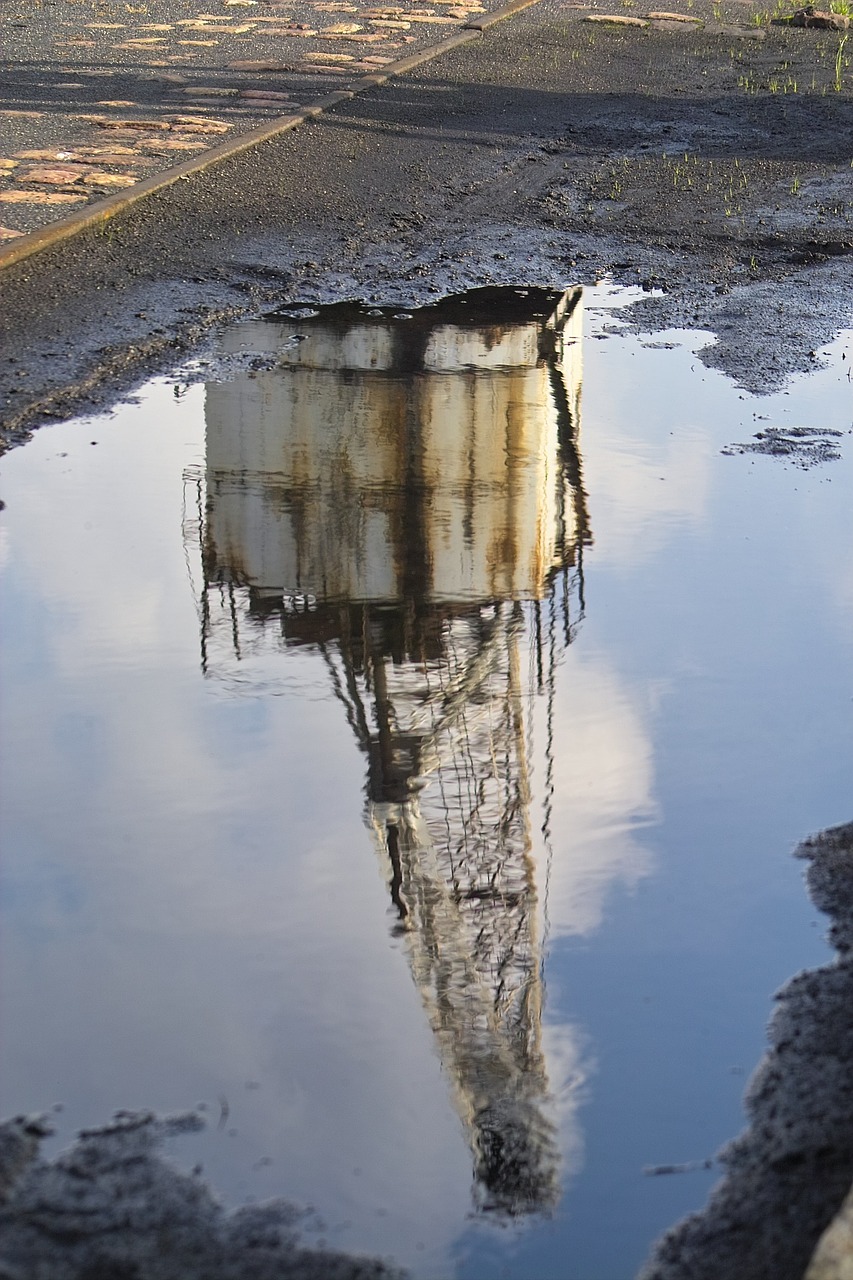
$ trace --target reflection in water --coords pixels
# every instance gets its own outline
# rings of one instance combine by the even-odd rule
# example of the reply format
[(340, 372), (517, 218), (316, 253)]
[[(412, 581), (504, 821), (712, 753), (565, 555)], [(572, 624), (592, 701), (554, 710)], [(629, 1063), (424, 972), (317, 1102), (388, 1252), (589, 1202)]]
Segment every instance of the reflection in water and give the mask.
[(208, 389), (206, 474), (187, 475), (187, 539), (201, 547), (202, 577), (198, 592), (203, 672), (243, 688), (269, 690), (278, 656), (290, 645), (318, 650), (366, 762), (366, 821), (377, 845), (395, 917), (472, 1149), (478, 1206), (516, 1215), (551, 1208), (559, 1196), (557, 1141), (549, 1107), (541, 1024), (547, 885), (535, 885), (529, 776), (530, 700), (537, 691), (548, 699), (544, 842), (550, 849), (553, 703), (558, 650), (569, 643), (583, 611), (583, 548), (589, 537), (578, 450), (581, 368), (580, 291), (480, 291), (427, 308), (406, 321), (342, 306), (295, 326), (278, 320), (236, 330), (230, 342), (276, 353), (273, 367)]

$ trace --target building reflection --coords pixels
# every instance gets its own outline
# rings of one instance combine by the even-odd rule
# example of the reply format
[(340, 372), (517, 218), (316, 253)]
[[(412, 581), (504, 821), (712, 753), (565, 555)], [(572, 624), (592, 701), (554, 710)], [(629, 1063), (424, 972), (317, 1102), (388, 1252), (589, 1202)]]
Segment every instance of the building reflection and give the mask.
[(207, 388), (207, 468), (187, 480), (186, 538), (200, 548), (202, 575), (198, 593), (203, 671), (241, 687), (266, 686), (283, 650), (305, 648), (318, 653), (366, 761), (366, 817), (388, 885), (394, 929), (404, 944), (472, 1152), (478, 1207), (512, 1215), (548, 1210), (559, 1196), (559, 1159), (542, 1044), (544, 887), (534, 882), (533, 837), (550, 840), (551, 743), (546, 747), (545, 811), (534, 819), (529, 773), (532, 698), (546, 697), (549, 740), (558, 657), (583, 616), (583, 549), (590, 537), (580, 470), (581, 292), (480, 290), (401, 318), (344, 305), (313, 315), (295, 313), (236, 329), (225, 341), (225, 355), (267, 352), (261, 367)]

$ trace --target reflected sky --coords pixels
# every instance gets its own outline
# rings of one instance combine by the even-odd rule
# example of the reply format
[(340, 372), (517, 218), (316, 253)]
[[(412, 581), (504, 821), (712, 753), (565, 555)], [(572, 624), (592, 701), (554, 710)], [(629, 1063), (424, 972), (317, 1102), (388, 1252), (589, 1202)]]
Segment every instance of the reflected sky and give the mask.
[[(637, 1270), (657, 1233), (704, 1199), (714, 1174), (648, 1179), (644, 1165), (706, 1158), (739, 1129), (744, 1079), (760, 1055), (771, 991), (792, 972), (826, 954), (789, 850), (802, 834), (848, 817), (853, 691), (853, 509), (849, 503), (850, 443), (839, 461), (804, 473), (771, 458), (720, 456), (720, 448), (772, 422), (850, 429), (850, 386), (841, 361), (769, 399), (746, 398), (691, 357), (703, 336), (677, 333), (672, 351), (598, 331), (613, 319), (590, 310), (580, 378), (579, 344), (541, 346), (547, 320), (509, 324), (502, 338), (456, 316), (404, 339), (380, 316), (337, 325), (351, 334), (344, 360), (340, 344), (281, 321), (223, 339), (231, 354), (280, 344), (280, 366), (182, 395), (160, 381), (109, 419), (55, 425), (3, 460), (3, 825), (0, 1105), (4, 1114), (63, 1103), (64, 1136), (122, 1106), (209, 1107), (210, 1129), (177, 1152), (234, 1202), (280, 1194), (318, 1207), (330, 1245), (390, 1255), (423, 1277), (550, 1276), (612, 1280)], [(455, 992), (476, 916), (451, 924), (419, 908), (442, 882), (476, 902), (477, 878), (452, 877), (435, 798), (465, 762), (469, 820), (487, 777), (523, 787), (525, 817), (490, 809), (499, 831), (473, 862), (499, 851), (528, 878), (514, 905), (516, 995), (525, 997), (472, 1042), (453, 999), (436, 1009), (441, 954)], [(556, 1141), (560, 1202), (551, 1220), (507, 1231), (468, 1217), (482, 1199), (481, 1085), (511, 1059), (521, 1031), (537, 1064), (535, 1110)], [(454, 724), (425, 746), (427, 684), (465, 675), (483, 732), (469, 758)], [(401, 476), (400, 432), (412, 431), (413, 411), (434, 444)], [(376, 679), (382, 661), (390, 678), (384, 721), (398, 754), (370, 772), (383, 721)], [(368, 728), (354, 732), (328, 664), (356, 686)], [(234, 455), (233, 447), (278, 439), (295, 422), (288, 459)], [(491, 959), (468, 977), (468, 991), (497, 991)], [(490, 421), (509, 424), (499, 462), (487, 446)], [(463, 419), (469, 433), (451, 468), (446, 436)], [(496, 637), (488, 679), (478, 668), (485, 628)], [(409, 831), (396, 876), (387, 832)], [(315, 500), (297, 518), (292, 495), (309, 480)], [(346, 423), (362, 423), (366, 452), (355, 458)], [(488, 774), (484, 761), (497, 741), (508, 763)], [(265, 536), (259, 574), (250, 532)]]

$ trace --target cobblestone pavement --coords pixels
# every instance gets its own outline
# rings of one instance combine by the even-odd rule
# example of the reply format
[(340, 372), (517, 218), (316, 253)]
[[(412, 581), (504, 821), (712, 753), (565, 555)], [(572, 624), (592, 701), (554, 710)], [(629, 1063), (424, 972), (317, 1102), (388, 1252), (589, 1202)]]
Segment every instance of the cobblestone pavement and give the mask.
[(355, 0), (115, 0), (4, 0), (0, 23), (5, 58), (0, 64), (0, 240), (34, 229), (228, 138), (292, 111), (451, 34), (500, 0), (433, 0), (422, 8), (411, 0), (388, 4)]

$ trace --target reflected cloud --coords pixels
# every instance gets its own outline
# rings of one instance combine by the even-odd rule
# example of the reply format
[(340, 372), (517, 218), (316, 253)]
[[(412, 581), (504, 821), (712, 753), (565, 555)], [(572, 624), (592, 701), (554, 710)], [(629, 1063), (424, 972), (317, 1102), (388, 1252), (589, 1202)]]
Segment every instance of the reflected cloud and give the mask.
[(572, 834), (561, 857), (554, 859), (550, 872), (549, 914), (553, 936), (588, 936), (602, 924), (607, 898), (616, 884), (630, 890), (653, 870), (652, 856), (639, 836), (660, 818), (654, 796), (654, 770), (653, 747), (644, 715), (618, 676), (599, 659), (572, 647), (566, 654), (555, 734), (555, 756), (567, 764), (561, 770), (554, 800), (553, 830)]
[[(709, 517), (715, 447), (709, 442), (707, 428), (693, 416), (698, 406), (692, 370), (669, 359), (667, 351), (648, 352), (644, 361), (622, 360), (619, 379), (611, 377), (612, 352), (601, 349), (610, 343), (591, 343), (592, 375), (595, 379), (595, 414), (588, 426), (594, 433), (597, 447), (586, 461), (586, 476), (590, 491), (594, 493), (597, 519), (596, 562), (629, 574), (653, 560), (681, 529), (699, 529)], [(672, 403), (680, 406), (678, 429), (662, 435), (655, 426), (670, 419)], [(669, 335), (678, 346), (696, 344), (696, 334), (673, 330)], [(639, 411), (647, 427), (642, 436), (631, 428)]]
[[(597, 548), (602, 561), (618, 566), (621, 571), (630, 572), (657, 555), (679, 527), (700, 525), (705, 518), (711, 485), (711, 468), (707, 443), (703, 436), (686, 429), (671, 437), (664, 447), (639, 447), (615, 436), (607, 440), (606, 465), (589, 478), (596, 500), (596, 509), (602, 509), (602, 523), (607, 532)], [(614, 421), (624, 421), (625, 408), (614, 414)]]

